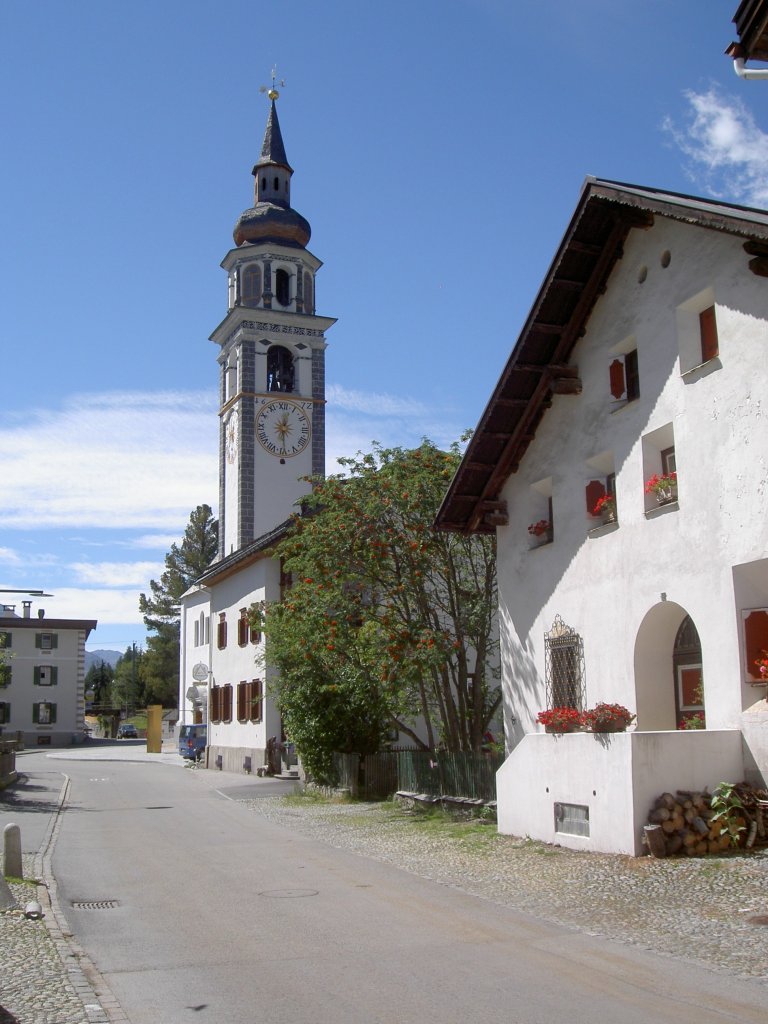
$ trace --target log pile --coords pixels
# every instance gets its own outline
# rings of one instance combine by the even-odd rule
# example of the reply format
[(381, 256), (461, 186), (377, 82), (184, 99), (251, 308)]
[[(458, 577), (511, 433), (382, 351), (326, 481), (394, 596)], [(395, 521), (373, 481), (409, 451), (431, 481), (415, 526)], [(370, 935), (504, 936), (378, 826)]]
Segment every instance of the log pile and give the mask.
[(734, 806), (727, 816), (718, 815), (717, 809), (712, 807), (712, 795), (705, 789), (701, 791), (677, 791), (675, 795), (668, 792), (661, 794), (655, 801), (649, 815), (649, 823), (644, 830), (645, 841), (652, 855), (658, 857), (676, 855), (699, 856), (722, 853), (737, 846), (744, 848), (768, 844), (768, 791), (753, 788), (749, 783), (744, 782), (733, 787), (733, 792), (742, 807)]

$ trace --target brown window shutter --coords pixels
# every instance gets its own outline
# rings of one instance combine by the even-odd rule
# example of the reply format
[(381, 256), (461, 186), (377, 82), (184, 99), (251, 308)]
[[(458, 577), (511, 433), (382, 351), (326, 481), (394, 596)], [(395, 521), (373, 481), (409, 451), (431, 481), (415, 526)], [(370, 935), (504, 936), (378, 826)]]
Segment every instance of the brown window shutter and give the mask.
[(624, 358), (618, 355), (611, 363), (609, 368), (610, 390), (612, 397), (617, 401), (626, 399), (627, 393)]
[(755, 661), (766, 656), (764, 652), (768, 650), (768, 609), (758, 609), (750, 612), (744, 619), (744, 644), (746, 663), (745, 667), (748, 679), (760, 679), (760, 671)]
[(699, 314), (701, 341), (702, 357), (702, 361), (705, 362), (714, 358), (719, 354), (719, 350), (715, 306), (710, 306)]
[(591, 516), (595, 515), (594, 511), (597, 501), (606, 494), (604, 483), (600, 480), (591, 480), (587, 485), (585, 490), (587, 513)]
[(237, 716), (238, 722), (245, 722), (247, 719), (246, 711), (247, 701), (247, 688), (248, 684), (242, 682), (238, 684), (237, 691)]

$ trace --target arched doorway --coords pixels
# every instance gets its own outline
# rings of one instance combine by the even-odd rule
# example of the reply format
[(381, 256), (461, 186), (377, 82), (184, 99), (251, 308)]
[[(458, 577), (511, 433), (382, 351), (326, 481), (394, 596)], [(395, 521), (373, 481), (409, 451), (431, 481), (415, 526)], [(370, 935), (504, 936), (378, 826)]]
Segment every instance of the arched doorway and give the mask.
[(701, 645), (698, 633), (692, 619), (687, 615), (679, 627), (675, 640), (673, 655), (676, 708), (678, 728), (704, 728), (704, 701)]
[[(635, 640), (634, 661), (637, 725), (639, 731), (676, 730), (679, 726), (681, 713), (697, 684), (694, 672), (701, 678), (701, 648), (695, 626), (686, 609), (675, 602), (662, 601), (648, 610), (641, 623)], [(685, 686), (678, 697), (678, 668)]]

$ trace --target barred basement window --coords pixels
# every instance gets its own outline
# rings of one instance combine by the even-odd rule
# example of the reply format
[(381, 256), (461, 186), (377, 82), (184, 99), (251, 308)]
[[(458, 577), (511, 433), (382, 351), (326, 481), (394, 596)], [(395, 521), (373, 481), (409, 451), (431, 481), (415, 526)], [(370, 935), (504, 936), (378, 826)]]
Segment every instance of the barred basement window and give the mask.
[(562, 834), (589, 837), (590, 833), (589, 818), (589, 806), (561, 803), (554, 803), (555, 821), (555, 831)]
[(551, 630), (545, 634), (546, 708), (563, 707), (571, 707), (582, 711), (585, 700), (585, 692), (583, 640), (572, 628), (566, 625), (558, 614), (555, 619)]

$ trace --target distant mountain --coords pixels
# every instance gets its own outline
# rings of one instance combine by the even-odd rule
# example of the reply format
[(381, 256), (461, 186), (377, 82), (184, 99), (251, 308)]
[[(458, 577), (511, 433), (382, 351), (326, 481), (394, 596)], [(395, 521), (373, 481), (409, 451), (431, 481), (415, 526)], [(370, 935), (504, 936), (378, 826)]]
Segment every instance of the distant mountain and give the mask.
[(85, 650), (85, 669), (86, 673), (93, 665), (97, 665), (103, 662), (108, 663), (113, 669), (118, 661), (123, 655), (123, 652), (111, 650), (101, 650), (89, 651)]

